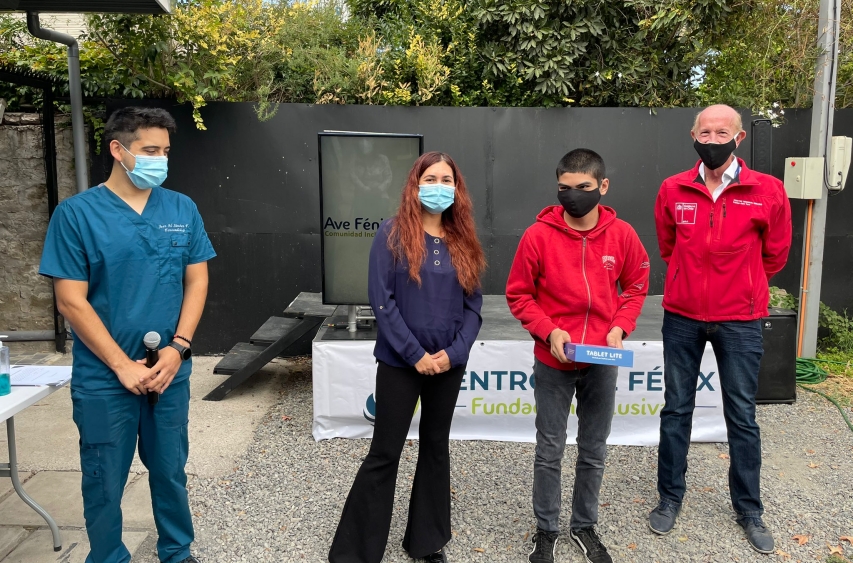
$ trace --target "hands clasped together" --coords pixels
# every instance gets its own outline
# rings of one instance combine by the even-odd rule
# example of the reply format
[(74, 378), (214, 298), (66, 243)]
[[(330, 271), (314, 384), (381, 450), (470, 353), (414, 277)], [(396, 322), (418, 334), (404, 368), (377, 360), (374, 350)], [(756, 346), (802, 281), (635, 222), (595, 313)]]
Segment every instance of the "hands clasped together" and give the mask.
[(442, 350), (435, 354), (424, 353), (424, 355), (414, 366), (419, 373), (423, 375), (434, 375), (446, 372), (451, 368), (451, 362), (445, 350)]

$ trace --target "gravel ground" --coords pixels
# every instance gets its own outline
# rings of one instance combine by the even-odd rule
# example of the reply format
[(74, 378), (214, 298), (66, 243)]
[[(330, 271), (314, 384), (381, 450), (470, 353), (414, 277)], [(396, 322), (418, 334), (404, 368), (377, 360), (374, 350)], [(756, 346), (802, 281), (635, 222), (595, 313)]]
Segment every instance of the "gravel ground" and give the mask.
[[(796, 405), (759, 406), (759, 422), (763, 430), (764, 466), (762, 482), (767, 524), (776, 537), (777, 555), (761, 556), (750, 549), (732, 516), (726, 477), (727, 444), (694, 444), (689, 453), (688, 497), (673, 534), (658, 538), (647, 529), (647, 513), (655, 506), (656, 447), (611, 446), (601, 495), (600, 532), (615, 561), (648, 562), (674, 562), (827, 561), (831, 546), (840, 546), (853, 561), (853, 546), (839, 538), (853, 535), (853, 436), (834, 407), (810, 393), (800, 393)], [(262, 421), (251, 444), (232, 472), (217, 479), (194, 479), (190, 495), (196, 526), (195, 552), (203, 563), (324, 561), (349, 487), (369, 445), (369, 440), (333, 440), (316, 443), (311, 436), (312, 410), (310, 364), (304, 364), (281, 384), (281, 399)], [(446, 549), (451, 562), (525, 562), (535, 524), (531, 506), (533, 444), (452, 441), (453, 537)], [(384, 563), (411, 562), (400, 546), (417, 454), (417, 441), (405, 447), (399, 473), (394, 516)], [(564, 461), (564, 508), (570, 504), (575, 447), (569, 446)], [(572, 544), (558, 543), (558, 562), (582, 562), (583, 558)], [(150, 540), (139, 563), (155, 562)], [(793, 535), (808, 536), (807, 543), (799, 546)]]

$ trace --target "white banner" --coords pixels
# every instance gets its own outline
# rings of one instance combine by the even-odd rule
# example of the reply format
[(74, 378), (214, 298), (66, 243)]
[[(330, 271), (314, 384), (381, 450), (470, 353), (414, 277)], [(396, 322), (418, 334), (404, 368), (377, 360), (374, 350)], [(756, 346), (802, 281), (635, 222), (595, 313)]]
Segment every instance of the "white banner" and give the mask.
[[(533, 344), (529, 341), (477, 341), (473, 347), (461, 387), (451, 430), (451, 439), (535, 442), (535, 403), (533, 389)], [(372, 437), (376, 364), (372, 354), (374, 342), (314, 341), (313, 346), (314, 436), (316, 440), (336, 438), (367, 438)], [(611, 434), (608, 443), (626, 445), (656, 445), (659, 440), (659, 415), (664, 403), (663, 362), (663, 344), (659, 341), (638, 342), (626, 341), (624, 346), (634, 351), (634, 368), (619, 368), (615, 408)], [(698, 383), (691, 440), (695, 442), (726, 442), (726, 435), (718, 373), (713, 353), (709, 344), (703, 357)], [(569, 418), (568, 443), (574, 443), (577, 431), (577, 419), (574, 408)], [(416, 439), (420, 413), (416, 411), (408, 437)]]

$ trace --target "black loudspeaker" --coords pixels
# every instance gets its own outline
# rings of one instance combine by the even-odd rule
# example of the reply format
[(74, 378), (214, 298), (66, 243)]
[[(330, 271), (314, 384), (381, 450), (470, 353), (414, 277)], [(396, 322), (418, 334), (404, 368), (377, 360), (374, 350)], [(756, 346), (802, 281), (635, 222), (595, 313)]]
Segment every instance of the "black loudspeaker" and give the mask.
[(763, 346), (764, 352), (760, 366), (758, 378), (758, 389), (756, 395), (756, 403), (761, 404), (784, 403), (794, 403), (796, 399), (796, 359), (797, 337), (797, 313), (792, 310), (786, 309), (770, 308), (768, 317), (762, 319)]

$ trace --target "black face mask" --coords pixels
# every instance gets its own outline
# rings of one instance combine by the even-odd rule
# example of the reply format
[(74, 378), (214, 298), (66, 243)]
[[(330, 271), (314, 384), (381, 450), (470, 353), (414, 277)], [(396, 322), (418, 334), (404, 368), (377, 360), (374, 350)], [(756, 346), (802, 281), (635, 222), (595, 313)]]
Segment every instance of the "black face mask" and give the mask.
[(558, 191), (558, 199), (565, 210), (572, 218), (580, 218), (585, 216), (597, 206), (601, 197), (601, 193), (600, 188), (590, 191), (586, 191), (579, 189), (569, 189)]
[(736, 148), (736, 143), (734, 138), (728, 142), (723, 144), (715, 143), (701, 143), (697, 140), (694, 141), (694, 148), (699, 155), (706, 168), (713, 170), (717, 169), (724, 165)]

